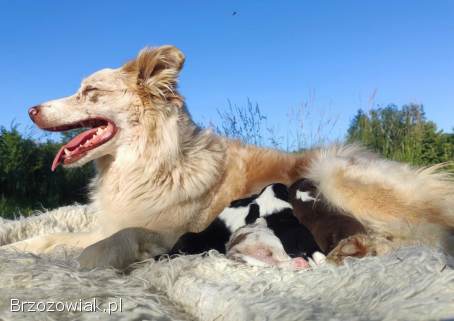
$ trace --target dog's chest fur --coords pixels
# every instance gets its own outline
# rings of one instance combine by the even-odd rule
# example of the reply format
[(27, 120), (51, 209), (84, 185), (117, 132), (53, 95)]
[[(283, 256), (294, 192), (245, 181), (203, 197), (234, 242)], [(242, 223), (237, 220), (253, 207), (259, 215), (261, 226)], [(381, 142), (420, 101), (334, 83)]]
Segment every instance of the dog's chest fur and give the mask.
[(131, 227), (140, 226), (165, 233), (178, 234), (185, 232), (188, 224), (196, 213), (203, 213), (209, 205), (210, 193), (189, 193), (186, 187), (181, 183), (180, 173), (162, 173), (155, 171), (148, 175), (133, 168), (122, 166), (121, 170), (113, 166), (100, 176), (92, 183), (97, 185), (93, 198), (95, 206), (100, 209), (101, 215), (106, 213), (104, 222), (107, 230), (115, 231), (119, 227)]

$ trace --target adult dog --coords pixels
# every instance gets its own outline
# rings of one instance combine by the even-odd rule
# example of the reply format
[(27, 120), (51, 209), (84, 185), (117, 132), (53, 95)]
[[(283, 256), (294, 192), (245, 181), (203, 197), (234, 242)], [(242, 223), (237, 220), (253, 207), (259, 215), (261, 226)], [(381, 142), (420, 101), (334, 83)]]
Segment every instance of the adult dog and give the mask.
[[(218, 136), (208, 130), (202, 130), (195, 125), (185, 107), (184, 100), (177, 90), (177, 79), (184, 62), (184, 53), (172, 46), (163, 46), (158, 48), (142, 50), (135, 59), (116, 69), (103, 69), (83, 80), (80, 89), (72, 96), (49, 101), (29, 109), (29, 114), (36, 125), (47, 131), (62, 131), (77, 128), (90, 128), (73, 139), (61, 148), (52, 165), (53, 170), (60, 164), (66, 167), (80, 166), (95, 159), (98, 174), (91, 184), (92, 207), (98, 212), (98, 229), (84, 233), (64, 233), (41, 236), (11, 244), (16, 249), (38, 253), (49, 251), (59, 245), (85, 248), (127, 227), (127, 237), (139, 253), (146, 248), (155, 255), (170, 248), (183, 233), (202, 231), (231, 201), (257, 192), (270, 183), (279, 182), (288, 185), (304, 176), (314, 182), (320, 194), (331, 206), (352, 216), (361, 222), (374, 237), (396, 245), (416, 242), (437, 245), (454, 226), (454, 183), (448, 175), (440, 172), (438, 166), (422, 169), (415, 169), (400, 163), (384, 160), (355, 146), (338, 146), (305, 152), (301, 155), (291, 154), (250, 146)], [(141, 234), (150, 230), (153, 235), (144, 248)], [(97, 248), (108, 250), (116, 243), (111, 242)]]

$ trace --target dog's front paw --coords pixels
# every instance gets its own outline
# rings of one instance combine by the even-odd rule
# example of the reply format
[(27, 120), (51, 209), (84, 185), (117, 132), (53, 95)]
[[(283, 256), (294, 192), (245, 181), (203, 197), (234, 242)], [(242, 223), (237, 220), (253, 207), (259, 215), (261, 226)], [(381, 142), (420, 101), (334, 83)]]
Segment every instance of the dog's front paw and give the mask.
[(49, 252), (55, 249), (58, 244), (53, 240), (52, 235), (46, 236), (40, 236), (20, 241), (2, 246), (1, 248), (7, 250), (13, 250), (23, 252), (31, 253), (36, 255)]
[(135, 261), (135, 252), (136, 254), (135, 245), (126, 243), (122, 244), (115, 243), (110, 237), (91, 245), (85, 249), (82, 252), (77, 259), (81, 269), (92, 269), (97, 268), (110, 267), (122, 270)]
[(110, 267), (121, 270), (124, 270), (133, 263), (150, 258), (165, 252), (166, 248), (162, 245), (161, 238), (154, 232), (141, 228), (128, 228), (118, 232), (107, 238), (91, 245), (84, 249), (77, 259), (81, 269), (90, 269), (106, 267)]

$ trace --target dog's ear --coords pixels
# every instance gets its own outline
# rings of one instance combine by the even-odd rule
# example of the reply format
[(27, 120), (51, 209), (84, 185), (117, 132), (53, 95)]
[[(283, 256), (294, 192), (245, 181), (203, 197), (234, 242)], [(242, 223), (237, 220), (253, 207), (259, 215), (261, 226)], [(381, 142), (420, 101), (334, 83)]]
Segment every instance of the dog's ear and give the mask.
[(156, 48), (146, 48), (142, 49), (136, 59), (123, 66), (123, 70), (128, 73), (134, 73), (136, 77), (138, 89), (144, 90), (153, 97), (163, 99), (167, 101), (171, 101), (182, 105), (182, 99), (176, 90), (178, 75), (183, 66), (185, 58), (183, 53), (177, 48), (173, 46), (168, 45)]

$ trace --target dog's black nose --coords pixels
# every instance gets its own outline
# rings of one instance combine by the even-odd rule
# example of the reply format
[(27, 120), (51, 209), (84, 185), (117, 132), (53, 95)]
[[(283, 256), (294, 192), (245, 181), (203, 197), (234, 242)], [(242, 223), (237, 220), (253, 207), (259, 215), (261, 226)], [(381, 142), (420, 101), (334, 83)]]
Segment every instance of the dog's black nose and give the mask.
[(39, 113), (40, 106), (36, 106), (29, 108), (28, 113), (32, 121), (35, 121), (35, 118)]

